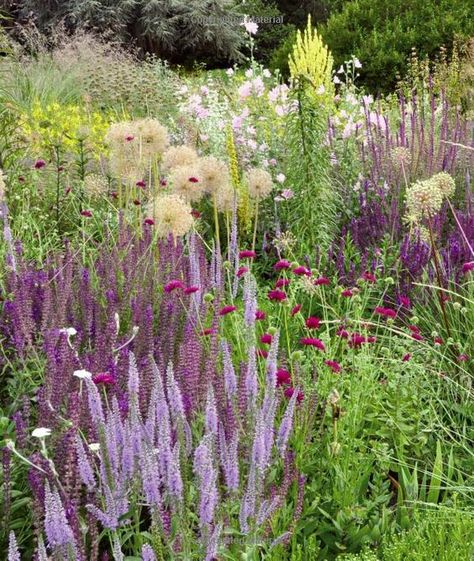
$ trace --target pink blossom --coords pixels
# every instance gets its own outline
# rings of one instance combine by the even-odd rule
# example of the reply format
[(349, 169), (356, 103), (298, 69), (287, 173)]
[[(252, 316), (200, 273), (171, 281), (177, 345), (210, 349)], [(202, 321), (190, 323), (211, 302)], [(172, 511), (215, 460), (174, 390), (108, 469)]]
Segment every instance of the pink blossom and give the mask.
[(277, 381), (277, 385), (279, 386), (283, 385), (287, 385), (291, 383), (291, 376), (290, 372), (284, 369), (278, 369), (276, 373)]
[(108, 372), (100, 372), (92, 377), (92, 381), (96, 384), (103, 384), (107, 385), (114, 384), (115, 382), (114, 377)]
[(325, 277), (318, 277), (314, 282), (315, 285), (318, 286), (325, 285), (329, 285), (330, 283), (329, 279)]
[(379, 306), (374, 309), (376, 314), (380, 315), (385, 317), (394, 318), (398, 315), (396, 311), (392, 309)]
[(274, 269), (278, 270), (289, 269), (291, 266), (290, 262), (286, 260), (282, 259), (282, 260), (277, 261), (274, 266)]
[(251, 259), (256, 258), (257, 255), (255, 251), (251, 250), (243, 250), (239, 252), (239, 258), (242, 259), (246, 258)]
[(341, 367), (339, 363), (337, 361), (331, 360), (326, 360), (324, 361), (327, 366), (329, 366), (334, 373), (338, 373), (341, 371)]
[(237, 277), (241, 277), (249, 271), (249, 268), (244, 266), (243, 266), (239, 268), (236, 273)]
[(275, 285), (275, 288), (280, 288), (286, 286), (288, 286), (290, 283), (289, 279), (281, 278), (279, 279), (278, 279)]
[(260, 310), (256, 310), (255, 315), (255, 319), (259, 321), (264, 320), (266, 317), (266, 315), (264, 311)]
[(169, 293), (177, 289), (183, 289), (184, 287), (182, 281), (178, 280), (171, 280), (171, 281), (167, 283), (164, 287), (164, 292)]
[(266, 344), (271, 344), (273, 339), (272, 335), (268, 333), (264, 333), (261, 337), (260, 339), (261, 343)]
[(195, 293), (199, 291), (199, 287), (197, 286), (189, 286), (184, 289), (184, 293), (188, 295), (191, 294)]
[(302, 306), (301, 304), (298, 304), (294, 306), (291, 311), (291, 316), (293, 316), (300, 312)]
[(236, 309), (236, 307), (232, 305), (228, 305), (223, 307), (219, 310), (219, 315), (222, 316), (224, 316), (235, 311)]
[(41, 169), (45, 167), (46, 165), (46, 164), (45, 160), (41, 159), (39, 159), (35, 161), (34, 168), (37, 169)]
[[(292, 387), (288, 387), (284, 392), (285, 397), (289, 399), (292, 397), (295, 391), (296, 390)], [(302, 391), (298, 391), (297, 398), (297, 402), (300, 403), (302, 402), (304, 398), (304, 394)]]
[(463, 264), (462, 268), (462, 272), (466, 274), (467, 273), (474, 270), (474, 261), (470, 262), (467, 262)]
[(307, 268), (303, 266), (299, 266), (293, 269), (293, 273), (299, 276), (305, 276), (303, 275), (310, 276), (311, 276), (311, 271)]
[(268, 292), (268, 296), (269, 300), (276, 301), (281, 301), (279, 302), (286, 300), (287, 296), (286, 296), (285, 292), (275, 289)]
[(320, 339), (316, 338), (306, 337), (304, 337), (300, 339), (300, 343), (306, 346), (312, 346), (318, 349), (318, 350), (325, 351), (325, 346), (323, 342)]
[(320, 325), (321, 325), (320, 320), (320, 319), (314, 316), (311, 316), (307, 318), (305, 323), (307, 328), (310, 329), (319, 329)]

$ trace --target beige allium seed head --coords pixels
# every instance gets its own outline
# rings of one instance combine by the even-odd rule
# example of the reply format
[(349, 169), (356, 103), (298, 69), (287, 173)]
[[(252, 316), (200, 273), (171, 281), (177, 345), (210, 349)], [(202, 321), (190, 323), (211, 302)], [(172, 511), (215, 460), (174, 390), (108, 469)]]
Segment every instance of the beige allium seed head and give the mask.
[(144, 159), (161, 156), (165, 152), (169, 145), (168, 131), (157, 119), (147, 118), (136, 121), (134, 125), (137, 137), (140, 147), (140, 156)]
[(84, 180), (84, 189), (85, 193), (91, 197), (98, 197), (102, 195), (106, 195), (108, 190), (108, 183), (107, 178), (101, 175), (97, 174), (91, 174), (86, 176)]
[(133, 144), (135, 137), (135, 130), (134, 123), (127, 121), (124, 121), (111, 124), (105, 136), (105, 140), (111, 149), (111, 150), (128, 149), (132, 150)]
[(395, 166), (400, 167), (406, 167), (410, 165), (412, 158), (411, 153), (409, 149), (405, 147), (397, 147), (392, 150), (391, 155), (392, 162)]
[(431, 181), (435, 182), (442, 196), (448, 198), (452, 196), (455, 191), (455, 182), (453, 178), (449, 174), (445, 172), (440, 172), (432, 177)]
[(190, 165), (180, 166), (172, 170), (171, 174), (169, 178), (173, 192), (187, 201), (197, 202), (201, 199), (204, 193), (204, 185), (201, 178), (199, 166), (197, 165)]
[(200, 170), (201, 176), (206, 192), (216, 195), (221, 189), (226, 188), (227, 184), (231, 182), (227, 165), (222, 161), (212, 156), (211, 156), (200, 159)]
[(192, 214), (192, 209), (190, 205), (178, 195), (172, 194), (167, 195), (160, 195), (149, 205), (148, 209), (150, 214), (153, 218), (158, 236), (162, 238), (167, 237), (170, 233), (175, 237), (183, 236), (192, 228), (194, 221)]
[(220, 186), (220, 187), (215, 194), (215, 201), (218, 211), (223, 212), (228, 212), (233, 210), (234, 206), (234, 198), (238, 195), (230, 182), (228, 182)]
[(422, 218), (431, 217), (435, 215), (440, 210), (443, 200), (443, 196), (436, 181), (430, 180), (418, 181), (411, 185), (407, 190), (406, 196), (407, 212), (410, 222), (415, 223), (419, 222)]
[(259, 168), (251, 168), (246, 175), (250, 196), (253, 198), (263, 199), (267, 197), (271, 192), (273, 188), (273, 184), (271, 176), (266, 170)]
[(185, 145), (180, 146), (173, 146), (167, 149), (163, 156), (161, 164), (163, 171), (169, 171), (181, 166), (195, 164), (198, 160), (198, 154), (194, 149)]

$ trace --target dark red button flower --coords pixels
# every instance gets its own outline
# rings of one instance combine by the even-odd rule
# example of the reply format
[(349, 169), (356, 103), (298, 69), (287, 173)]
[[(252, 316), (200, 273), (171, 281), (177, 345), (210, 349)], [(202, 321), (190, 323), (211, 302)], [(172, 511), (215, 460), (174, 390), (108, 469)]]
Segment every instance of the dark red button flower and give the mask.
[[(292, 387), (288, 387), (290, 388), (285, 389), (284, 394), (288, 399), (292, 399), (291, 398), (296, 390)], [(302, 391), (298, 391), (297, 398), (296, 397), (297, 403), (301, 403), (302, 402), (304, 398), (304, 394)]]
[(291, 311), (291, 316), (293, 316), (300, 312), (302, 305), (300, 304), (298, 304), (294, 306)]
[(280, 290), (274, 289), (275, 290), (271, 290), (268, 292), (268, 296), (269, 300), (276, 301), (283, 301), (287, 299), (286, 293)]
[(320, 327), (321, 323), (319, 318), (314, 316), (311, 316), (306, 319), (306, 327), (309, 329), (317, 329)]
[(266, 315), (264, 311), (260, 310), (256, 310), (255, 315), (255, 319), (261, 321), (259, 320), (264, 320), (266, 317)]
[(236, 310), (236, 306), (230, 305), (226, 305), (228, 306), (225, 306), (219, 310), (219, 315), (222, 316), (228, 315)]
[(304, 337), (300, 339), (300, 343), (306, 346), (311, 346), (317, 348), (318, 350), (325, 351), (325, 346), (323, 342), (319, 339), (317, 338), (308, 337)]
[(330, 283), (329, 279), (325, 277), (318, 277), (314, 282), (315, 285), (318, 286), (325, 285), (329, 285)]
[(299, 276), (311, 276), (311, 271), (307, 268), (303, 266), (299, 266), (293, 269), (293, 273)]
[(337, 361), (331, 360), (326, 360), (324, 361), (327, 366), (329, 366), (334, 373), (338, 373), (341, 371), (341, 367), (339, 363)]
[(255, 251), (249, 250), (243, 250), (239, 252), (239, 258), (242, 259), (246, 258), (248, 259), (252, 259), (256, 258), (257, 255)]
[(114, 377), (108, 372), (100, 372), (92, 377), (92, 381), (96, 384), (103, 384), (107, 385), (114, 384), (115, 382)]
[(177, 289), (184, 289), (184, 284), (179, 280), (173, 280), (169, 282), (164, 286), (164, 290), (167, 294)]
[(291, 376), (290, 372), (284, 369), (280, 369), (276, 371), (277, 382), (277, 386), (285, 385), (289, 385), (291, 382)]
[(263, 344), (271, 344), (273, 339), (272, 335), (268, 333), (264, 333), (261, 337), (260, 340)]
[(275, 269), (277, 270), (281, 270), (288, 269), (291, 267), (291, 263), (288, 261), (284, 259), (277, 261), (274, 266)]

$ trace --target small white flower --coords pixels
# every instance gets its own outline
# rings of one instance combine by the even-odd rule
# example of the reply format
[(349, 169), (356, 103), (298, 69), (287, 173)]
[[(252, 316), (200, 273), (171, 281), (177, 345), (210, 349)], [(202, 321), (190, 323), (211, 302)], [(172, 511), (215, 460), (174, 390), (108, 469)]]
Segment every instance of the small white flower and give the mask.
[(339, 74), (340, 74), (344, 73), (344, 69), (342, 65), (341, 65), (337, 72)]
[(285, 181), (286, 177), (283, 173), (279, 173), (276, 177), (276, 181), (282, 184)]
[(252, 21), (247, 20), (242, 23), (242, 24), (249, 35), (254, 35), (257, 33), (258, 29), (258, 24)]
[(73, 327), (67, 327), (69, 328), (64, 328), (60, 329), (60, 333), (64, 333), (65, 334), (69, 337), (74, 336), (77, 334), (77, 330)]
[(321, 95), (325, 93), (325, 87), (324, 85), (320, 85), (316, 92), (317, 94)]
[(334, 84), (340, 84), (342, 83), (340, 79), (336, 76), (334, 76), (333, 81)]
[(245, 75), (247, 78), (251, 78), (253, 75), (253, 70), (250, 68), (245, 71)]
[(90, 379), (92, 376), (91, 372), (87, 371), (88, 370), (80, 369), (82, 370), (78, 370), (74, 371), (73, 375), (78, 378), (81, 379)]
[(269, 69), (264, 69), (263, 72), (263, 76), (267, 78), (270, 78), (271, 77), (271, 73)]
[(32, 436), (36, 438), (44, 438), (50, 435), (51, 433), (51, 429), (43, 427), (35, 428), (32, 432)]
[(231, 77), (232, 76), (234, 75), (234, 69), (232, 68), (228, 68), (226, 71), (227, 76)]
[(89, 449), (94, 452), (96, 452), (100, 450), (100, 443), (90, 443), (89, 445)]
[(354, 58), (354, 67), (360, 69), (358, 68), (362, 68), (362, 64), (358, 58)]

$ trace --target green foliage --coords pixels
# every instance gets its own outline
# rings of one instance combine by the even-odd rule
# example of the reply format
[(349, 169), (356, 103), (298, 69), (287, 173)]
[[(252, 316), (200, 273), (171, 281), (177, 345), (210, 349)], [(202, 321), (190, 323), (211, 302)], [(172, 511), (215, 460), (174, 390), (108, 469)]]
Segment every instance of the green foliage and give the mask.
[(474, 20), (472, 16), (472, 7), (462, 0), (354, 0), (345, 5), (340, 13), (333, 14), (321, 31), (335, 58), (336, 65), (341, 64), (353, 55), (357, 56), (363, 64), (361, 79), (371, 90), (386, 92), (396, 84), (397, 77), (405, 75), (407, 67), (407, 60), (413, 47), (422, 56), (434, 57), (442, 45), (450, 48), (456, 36), (469, 37), (474, 33)]

